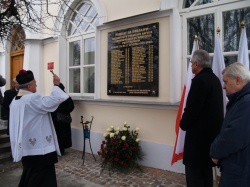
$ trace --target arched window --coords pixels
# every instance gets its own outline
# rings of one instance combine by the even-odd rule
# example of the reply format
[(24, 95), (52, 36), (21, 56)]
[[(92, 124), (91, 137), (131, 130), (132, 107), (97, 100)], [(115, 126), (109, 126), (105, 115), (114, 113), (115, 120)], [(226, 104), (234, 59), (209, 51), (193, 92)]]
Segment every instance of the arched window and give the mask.
[[(198, 40), (200, 48), (206, 50), (210, 53), (214, 53), (214, 43), (217, 26), (220, 28), (220, 36), (225, 63), (226, 66), (237, 61), (237, 59), (241, 29), (240, 25), (242, 21), (245, 21), (246, 33), (250, 33), (250, 6), (249, 1), (242, 1), (232, 0), (226, 3), (226, 1), (222, 0), (183, 0), (181, 13), (183, 17), (183, 25), (184, 23), (183, 36), (185, 42), (185, 39), (187, 43), (184, 47), (184, 55), (188, 62), (190, 57), (193, 43), (195, 35), (198, 35)], [(248, 49), (250, 49), (250, 34), (247, 34), (248, 40)]]
[(68, 62), (68, 72), (69, 92), (71, 95), (82, 96), (93, 96), (95, 91), (94, 89), (95, 87), (95, 28), (99, 23), (98, 13), (97, 12), (93, 5), (87, 2), (83, 2), (76, 7), (71, 15), (71, 19), (69, 20), (67, 32), (68, 48), (68, 55), (69, 53)]
[(24, 52), (25, 48), (24, 42), (25, 38), (25, 33), (23, 29), (20, 25), (15, 25), (10, 33), (10, 36), (8, 37), (12, 38), (9, 40), (11, 45), (10, 60), (10, 80), (13, 80), (19, 72), (23, 67)]
[(24, 51), (25, 46), (24, 45), (25, 33), (21, 26), (15, 26), (12, 32), (11, 33), (12, 38), (11, 41), (11, 53), (15, 53), (17, 52)]

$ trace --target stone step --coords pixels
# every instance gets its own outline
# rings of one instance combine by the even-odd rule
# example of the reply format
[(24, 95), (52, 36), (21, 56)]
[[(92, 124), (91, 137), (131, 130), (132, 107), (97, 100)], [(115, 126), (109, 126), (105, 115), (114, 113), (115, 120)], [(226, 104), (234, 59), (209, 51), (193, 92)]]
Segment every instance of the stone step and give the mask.
[(5, 144), (0, 144), (0, 155), (7, 152), (11, 152), (11, 150), (10, 143), (3, 143)]
[(9, 158), (11, 157), (11, 152), (8, 152), (0, 154), (0, 159)]
[(7, 128), (1, 128), (0, 131), (0, 135), (7, 134)]
[(10, 161), (12, 161), (12, 157), (10, 151), (9, 153), (1, 154), (0, 155), (0, 164)]
[(11, 153), (10, 141), (10, 137), (7, 134), (7, 127), (4, 123), (6, 122), (2, 120), (0, 120), (0, 164), (7, 162), (12, 160)]
[(0, 129), (7, 128), (8, 120), (6, 120), (0, 119)]
[(0, 147), (0, 164), (7, 162), (12, 160), (11, 151), (10, 145), (9, 147)]
[(0, 135), (0, 144), (9, 143), (10, 141), (10, 137), (8, 135), (4, 134)]

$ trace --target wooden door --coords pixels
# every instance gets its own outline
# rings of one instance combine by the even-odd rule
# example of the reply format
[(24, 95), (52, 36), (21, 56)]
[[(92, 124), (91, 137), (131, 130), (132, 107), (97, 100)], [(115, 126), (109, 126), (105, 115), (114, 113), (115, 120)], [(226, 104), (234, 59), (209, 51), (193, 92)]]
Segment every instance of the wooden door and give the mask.
[(23, 62), (24, 54), (22, 53), (23, 54), (19, 54), (15, 56), (11, 56), (11, 72), (10, 77), (11, 75), (10, 80), (12, 81), (23, 67)]

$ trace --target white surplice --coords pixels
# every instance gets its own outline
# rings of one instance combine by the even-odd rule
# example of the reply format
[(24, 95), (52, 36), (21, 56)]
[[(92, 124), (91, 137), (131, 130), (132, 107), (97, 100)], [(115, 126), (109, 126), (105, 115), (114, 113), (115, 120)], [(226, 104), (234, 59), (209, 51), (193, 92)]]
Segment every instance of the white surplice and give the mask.
[(24, 90), (20, 89), (19, 92), (22, 96), (20, 99), (16, 100), (14, 98), (10, 106), (10, 119), (9, 123), (11, 147), (13, 159), (14, 163), (20, 161), (23, 156), (34, 155), (43, 155), (55, 151), (60, 155), (60, 153), (56, 134), (50, 113), (56, 110), (59, 104), (66, 100), (69, 96), (57, 86), (54, 86), (50, 95), (51, 96), (44, 96)]

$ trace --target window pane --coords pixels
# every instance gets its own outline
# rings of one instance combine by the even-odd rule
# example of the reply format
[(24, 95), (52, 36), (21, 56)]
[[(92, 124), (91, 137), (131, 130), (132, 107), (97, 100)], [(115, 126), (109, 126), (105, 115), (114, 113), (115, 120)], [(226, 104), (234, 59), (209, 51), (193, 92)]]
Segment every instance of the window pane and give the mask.
[[(81, 19), (80, 18), (77, 14), (78, 13), (74, 13), (74, 14), (69, 24), (68, 33), (69, 36), (77, 33), (75, 33), (76, 27), (77, 26), (78, 26), (80, 22)], [(72, 22), (75, 24), (74, 26), (72, 23)]]
[(90, 24), (86, 30), (86, 32), (93, 31), (94, 29), (94, 27)]
[(86, 39), (85, 42), (84, 58), (84, 64), (86, 65), (90, 64), (94, 64), (95, 62), (95, 42), (94, 38), (88, 38), (90, 39)]
[[(225, 63), (226, 67), (227, 66), (233, 63), (237, 62), (237, 60), (238, 56), (236, 55), (232, 56), (226, 56), (224, 57)], [(249, 60), (250, 58), (250, 53), (249, 55)]]
[(231, 64), (237, 62), (237, 56), (224, 56), (225, 65), (226, 67)]
[(15, 52), (20, 50), (24, 50), (25, 46), (24, 44), (25, 34), (24, 29), (23, 31), (22, 27), (18, 26), (14, 26), (13, 32), (14, 34), (12, 36), (12, 40), (11, 45), (12, 43), (11, 52)]
[(83, 3), (81, 6), (80, 5), (76, 11), (75, 10), (68, 26), (68, 36), (73, 35), (77, 35), (82, 34), (85, 32), (94, 31), (94, 30), (93, 26), (97, 26), (95, 25), (99, 24), (99, 20), (98, 15), (94, 7), (92, 7), (92, 5), (87, 3)]
[(88, 26), (88, 23), (84, 20), (83, 19), (79, 27), (82, 31), (85, 31), (87, 26)]
[(213, 14), (209, 14), (209, 15), (200, 16), (200, 17), (191, 18), (187, 20), (188, 30), (188, 41), (189, 43), (187, 48), (188, 50), (187, 54), (191, 54), (193, 45), (193, 42), (196, 34), (198, 37), (199, 48), (207, 51), (210, 53), (212, 53), (214, 48), (214, 16)]
[(78, 26), (82, 18), (81, 17), (79, 14), (75, 13), (72, 20), (76, 26)]
[(95, 17), (96, 11), (93, 7), (91, 7), (86, 16), (86, 18), (89, 22), (90, 21)]
[(184, 8), (188, 8), (193, 4), (195, 0), (184, 0), (183, 2), (183, 6)]
[(94, 93), (94, 86), (95, 78), (94, 67), (87, 67), (85, 68), (84, 69), (84, 93)]
[(199, 0), (196, 5), (201, 5), (209, 3), (212, 3), (212, 0)]
[(92, 6), (89, 4), (84, 3), (82, 6), (80, 6), (78, 10), (79, 12), (80, 13), (84, 16), (89, 8)]
[(243, 19), (245, 22), (245, 26), (248, 39), (248, 49), (250, 49), (250, 21), (249, 23), (250, 17), (250, 6), (249, 8), (233, 10), (225, 12), (223, 12), (223, 17), (224, 25), (223, 23), (224, 29), (223, 28), (224, 34), (224, 50), (225, 52), (232, 51), (238, 51), (239, 44), (241, 32), (240, 22), (241, 23)]
[[(195, 1), (196, 0), (184, 0), (183, 3), (183, 7), (185, 8), (189, 8)], [(213, 0), (200, 0), (196, 3), (195, 7), (197, 5), (207, 4), (208, 3), (212, 3)]]
[(96, 26), (99, 24), (99, 18), (97, 17), (96, 16), (92, 22), (93, 25)]
[(80, 93), (80, 68), (76, 68), (78, 69), (69, 69), (69, 92), (72, 93)]
[(71, 42), (69, 45), (69, 66), (79, 66), (80, 64), (80, 41), (74, 41), (76, 42)]

